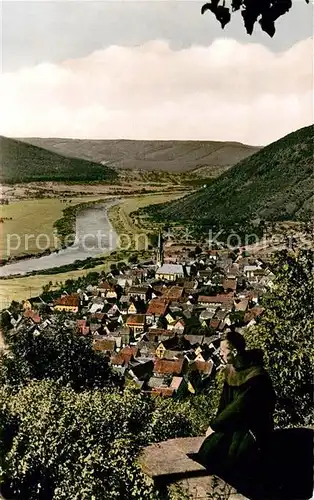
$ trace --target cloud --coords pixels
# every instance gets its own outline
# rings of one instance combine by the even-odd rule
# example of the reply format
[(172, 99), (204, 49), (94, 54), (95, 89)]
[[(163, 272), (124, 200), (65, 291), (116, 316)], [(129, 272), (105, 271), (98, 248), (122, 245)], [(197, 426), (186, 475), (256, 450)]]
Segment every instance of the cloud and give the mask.
[(313, 39), (302, 40), (284, 53), (273, 53), (260, 44), (243, 44), (231, 39), (217, 39), (209, 47), (195, 46), (180, 50), (174, 50), (164, 41), (152, 41), (136, 47), (113, 46), (92, 53), (88, 57), (64, 61), (60, 64), (43, 63), (11, 73), (5, 73), (0, 76), (0, 134), (13, 137), (65, 137), (90, 138), (173, 139), (232, 140), (252, 144), (266, 144), (313, 121)]

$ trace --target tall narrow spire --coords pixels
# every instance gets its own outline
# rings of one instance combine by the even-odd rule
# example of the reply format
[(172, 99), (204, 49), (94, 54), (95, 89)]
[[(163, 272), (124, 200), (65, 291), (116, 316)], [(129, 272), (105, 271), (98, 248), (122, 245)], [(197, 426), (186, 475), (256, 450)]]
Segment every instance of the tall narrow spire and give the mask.
[(159, 230), (158, 237), (158, 242), (156, 256), (156, 263), (159, 268), (163, 263), (163, 240), (161, 232)]

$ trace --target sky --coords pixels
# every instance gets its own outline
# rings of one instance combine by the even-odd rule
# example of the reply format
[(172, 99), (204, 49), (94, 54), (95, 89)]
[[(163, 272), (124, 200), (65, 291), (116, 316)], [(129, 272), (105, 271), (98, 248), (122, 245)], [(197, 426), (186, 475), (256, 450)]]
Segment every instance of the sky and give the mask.
[(313, 5), (307, 5), (304, 0), (294, 0), (293, 9), (278, 21), (276, 36), (272, 39), (257, 26), (252, 38), (245, 33), (240, 15), (235, 15), (231, 23), (223, 31), (211, 13), (200, 15), (201, 2), (181, 0), (121, 1), (67, 0), (57, 1), (39, 0), (31, 1), (2, 1), (2, 71), (0, 77), (0, 134), (10, 137), (68, 137), (96, 139), (163, 139), (228, 140), (257, 145), (265, 145), (313, 121)]

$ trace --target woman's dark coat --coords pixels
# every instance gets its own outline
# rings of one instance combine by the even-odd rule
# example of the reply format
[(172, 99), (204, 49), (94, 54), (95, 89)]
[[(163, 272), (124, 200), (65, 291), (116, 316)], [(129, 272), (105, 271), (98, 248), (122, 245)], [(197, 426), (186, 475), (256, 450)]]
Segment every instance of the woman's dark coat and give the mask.
[(197, 461), (203, 464), (213, 473), (220, 474), (226, 471), (232, 471), (249, 470), (257, 456), (266, 451), (271, 439), (273, 428), (273, 414), (275, 403), (275, 395), (270, 378), (263, 366), (263, 353), (259, 350), (246, 351), (242, 357), (238, 356), (233, 364), (225, 365), (225, 381), (216, 418), (209, 425), (215, 432), (205, 439), (198, 453)]

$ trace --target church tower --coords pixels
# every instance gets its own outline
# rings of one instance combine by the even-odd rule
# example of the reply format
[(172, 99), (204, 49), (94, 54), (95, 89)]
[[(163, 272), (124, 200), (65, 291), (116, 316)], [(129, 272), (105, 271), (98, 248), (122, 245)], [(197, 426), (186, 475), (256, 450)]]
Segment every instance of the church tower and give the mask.
[(163, 251), (163, 240), (161, 232), (159, 232), (158, 235), (158, 240), (156, 256), (156, 264), (159, 268), (160, 267), (163, 265), (163, 256), (164, 258)]

